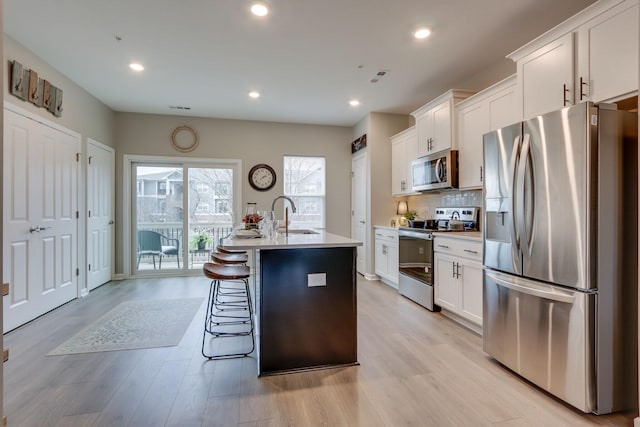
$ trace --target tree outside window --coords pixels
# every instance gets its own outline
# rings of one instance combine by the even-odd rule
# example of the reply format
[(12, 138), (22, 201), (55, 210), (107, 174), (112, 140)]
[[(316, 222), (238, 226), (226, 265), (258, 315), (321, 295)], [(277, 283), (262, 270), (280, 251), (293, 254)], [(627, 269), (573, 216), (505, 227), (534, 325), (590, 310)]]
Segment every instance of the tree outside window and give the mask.
[(325, 214), (326, 162), (324, 157), (312, 157), (284, 156), (284, 194), (293, 199), (297, 208), (297, 213), (290, 215), (291, 225), (303, 228), (325, 228)]

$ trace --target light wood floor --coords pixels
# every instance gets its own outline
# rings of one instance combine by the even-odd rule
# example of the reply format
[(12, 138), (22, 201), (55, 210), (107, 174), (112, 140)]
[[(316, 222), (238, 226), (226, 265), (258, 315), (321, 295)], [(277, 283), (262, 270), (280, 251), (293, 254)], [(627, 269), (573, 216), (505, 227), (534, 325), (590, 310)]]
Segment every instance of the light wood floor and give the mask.
[(512, 374), (486, 356), (481, 349), (481, 338), (439, 314), (431, 313), (398, 295), (396, 291), (380, 283), (360, 280), (358, 288), (359, 366), (261, 378), (256, 378), (256, 363), (254, 358), (207, 361), (199, 354), (204, 303), (178, 347), (60, 356), (44, 355), (123, 300), (177, 298), (207, 295), (208, 283), (203, 277), (146, 279), (108, 283), (82, 299), (74, 301), (5, 336), (5, 344), (10, 350), (10, 359), (5, 365), (5, 411), (11, 427), (24, 426), (269, 426), (498, 426), (502, 427), (549, 426), (632, 425), (633, 413), (597, 417), (579, 413)]

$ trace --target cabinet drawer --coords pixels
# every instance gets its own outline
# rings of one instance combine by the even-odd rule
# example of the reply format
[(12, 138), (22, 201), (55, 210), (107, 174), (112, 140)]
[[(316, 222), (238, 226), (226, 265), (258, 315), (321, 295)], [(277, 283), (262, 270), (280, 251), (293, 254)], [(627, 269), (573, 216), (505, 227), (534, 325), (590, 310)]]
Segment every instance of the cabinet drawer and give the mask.
[(398, 243), (399, 238), (398, 237), (398, 231), (390, 229), (383, 228), (379, 228), (375, 227), (375, 239), (380, 240), (387, 241), (393, 243)]
[(436, 236), (434, 240), (434, 251), (436, 252), (448, 254), (466, 258), (479, 261), (482, 261), (482, 242), (478, 241), (470, 241), (472, 240)]

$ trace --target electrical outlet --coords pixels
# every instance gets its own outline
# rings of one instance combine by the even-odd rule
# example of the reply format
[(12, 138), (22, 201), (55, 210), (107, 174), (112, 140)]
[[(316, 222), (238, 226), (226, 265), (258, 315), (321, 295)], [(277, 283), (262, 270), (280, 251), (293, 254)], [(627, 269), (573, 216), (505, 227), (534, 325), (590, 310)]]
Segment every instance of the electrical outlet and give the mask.
[(326, 286), (326, 273), (311, 273), (313, 274), (308, 274), (308, 287), (322, 287)]
[(419, 254), (422, 255), (424, 254), (424, 249), (423, 247), (419, 247)]

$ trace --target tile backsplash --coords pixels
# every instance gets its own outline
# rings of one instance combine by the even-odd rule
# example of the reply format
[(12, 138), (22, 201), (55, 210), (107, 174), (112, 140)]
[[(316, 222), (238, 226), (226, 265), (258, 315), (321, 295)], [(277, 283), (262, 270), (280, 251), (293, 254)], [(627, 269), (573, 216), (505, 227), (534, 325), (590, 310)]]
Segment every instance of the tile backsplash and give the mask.
[(419, 218), (426, 219), (432, 218), (436, 207), (452, 207), (473, 206), (482, 207), (482, 190), (470, 190), (468, 191), (452, 191), (437, 193), (429, 193), (413, 196), (407, 198), (409, 209), (417, 212)]

